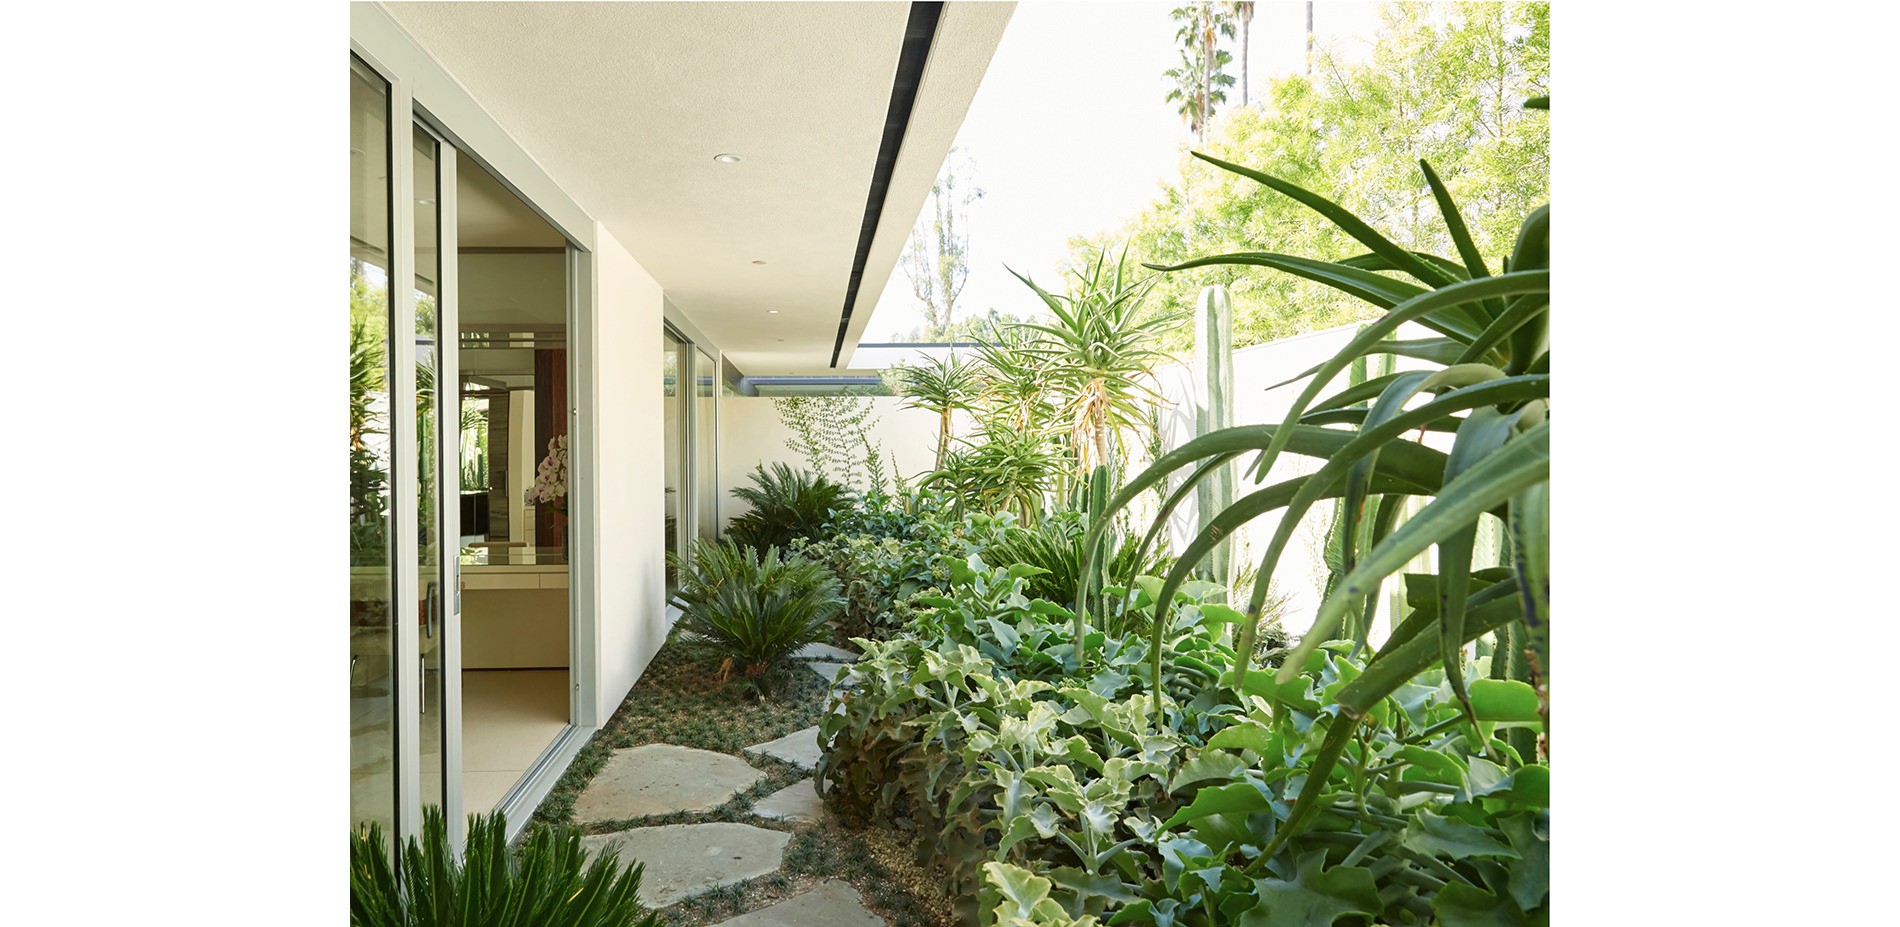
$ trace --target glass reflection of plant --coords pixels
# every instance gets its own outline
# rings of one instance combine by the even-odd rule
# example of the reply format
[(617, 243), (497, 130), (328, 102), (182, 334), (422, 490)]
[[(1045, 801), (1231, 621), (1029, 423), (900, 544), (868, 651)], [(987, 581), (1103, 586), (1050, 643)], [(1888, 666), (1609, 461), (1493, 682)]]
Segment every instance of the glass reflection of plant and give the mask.
[(384, 296), (364, 276), (362, 263), (352, 258), (350, 290), (350, 545), (352, 565), (376, 565), (387, 561), (388, 469), (367, 439), (372, 435), (387, 435), (387, 422), (376, 400), (386, 395), (383, 359), (387, 327)]
[(461, 452), (460, 457), (461, 489), (463, 493), (486, 492), (490, 487), (488, 452), (488, 423), (487, 400), (464, 399), (461, 412)]

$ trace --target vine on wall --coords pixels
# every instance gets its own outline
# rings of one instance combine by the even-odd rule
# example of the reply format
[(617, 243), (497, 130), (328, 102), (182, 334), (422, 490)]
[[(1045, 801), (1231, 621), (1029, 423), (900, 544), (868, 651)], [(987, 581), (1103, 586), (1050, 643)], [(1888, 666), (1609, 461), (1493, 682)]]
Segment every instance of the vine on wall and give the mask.
[(786, 442), (788, 448), (804, 457), (810, 469), (835, 481), (860, 489), (868, 488), (881, 493), (885, 484), (881, 461), (884, 456), (879, 447), (869, 440), (868, 433), (880, 421), (870, 398), (849, 396), (792, 396), (772, 398), (780, 420), (794, 433)]

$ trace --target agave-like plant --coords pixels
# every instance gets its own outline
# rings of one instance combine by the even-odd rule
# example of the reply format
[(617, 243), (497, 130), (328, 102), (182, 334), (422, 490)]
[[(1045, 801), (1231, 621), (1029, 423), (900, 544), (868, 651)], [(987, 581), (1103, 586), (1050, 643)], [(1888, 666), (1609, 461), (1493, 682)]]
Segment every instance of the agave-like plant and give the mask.
[(751, 476), (754, 486), (732, 488), (732, 494), (751, 505), (749, 511), (731, 520), (724, 535), (738, 544), (760, 551), (770, 547), (785, 547), (795, 538), (817, 536), (834, 518), (854, 511), (858, 504), (857, 496), (851, 489), (824, 476), (796, 469), (783, 462), (774, 462), (769, 473), (761, 464)]
[(953, 433), (953, 414), (957, 409), (970, 410), (982, 385), (979, 365), (966, 362), (953, 353), (946, 358), (927, 357), (921, 366), (905, 368), (903, 375), (904, 406), (925, 409), (940, 414), (940, 426), (934, 468), (941, 469), (949, 452)]
[(1044, 496), (1064, 469), (1063, 458), (1045, 434), (1033, 431), (1021, 431), (1001, 422), (992, 422), (985, 428), (980, 441), (965, 441), (966, 448), (951, 453), (942, 467), (926, 475), (919, 486), (941, 486), (953, 492), (959, 506), (993, 513), (1006, 510), (1016, 513), (1024, 525), (1037, 521), (1043, 506)]
[(998, 324), (977, 336), (977, 354), (984, 373), (978, 403), (983, 422), (1000, 422), (1018, 431), (1026, 432), (1043, 430), (1056, 411), (1052, 401), (1053, 388), (1042, 365), (1026, 351), (1038, 340), (1037, 332), (1017, 324)]
[(695, 660), (721, 660), (725, 675), (736, 671), (748, 678), (757, 678), (785, 662), (798, 648), (826, 637), (829, 622), (838, 617), (846, 606), (837, 577), (827, 565), (795, 556), (782, 557), (775, 546), (762, 553), (727, 542), (698, 539), (691, 546), (691, 562), (669, 553), (681, 582), (673, 600), (684, 612), (673, 629), (683, 649)]
[(1025, 276), (1014, 274), (1034, 291), (1054, 317), (1053, 322), (1020, 324), (1042, 336), (1021, 348), (1065, 400), (1061, 412), (1067, 422), (1075, 451), (1077, 477), (1085, 477), (1098, 465), (1111, 464), (1112, 432), (1123, 429), (1139, 433), (1148, 421), (1147, 406), (1165, 403), (1152, 382), (1152, 368), (1169, 360), (1165, 353), (1153, 347), (1159, 334), (1184, 320), (1187, 313), (1165, 313), (1142, 317), (1142, 302), (1154, 281), (1133, 281), (1124, 274), (1125, 253), (1110, 270), (1105, 249), (1089, 272), (1076, 274), (1076, 292), (1071, 295), (1051, 295)]
[(389, 859), (388, 844), (379, 824), (372, 823), (351, 837), (351, 927), (535, 927), (558, 924), (567, 927), (659, 927), (656, 913), (643, 913), (637, 897), (644, 868), (639, 862), (621, 870), (615, 850), (603, 849), (583, 871), (585, 856), (578, 830), (536, 824), (518, 855), (508, 848), (505, 815), (470, 816), (466, 849), (458, 858), (439, 806), (424, 807), (421, 841), (411, 838), (400, 857), (401, 878)]
[[(1026, 579), (1025, 594), (1052, 602), (1074, 602), (1083, 590), (1085, 554), (1083, 544), (1088, 521), (1078, 513), (1064, 513), (1035, 525), (1007, 527), (982, 553), (984, 561), (1001, 566), (1024, 564), (1046, 571)], [(1111, 552), (1106, 557), (1102, 582), (1128, 588), (1137, 576), (1161, 574), (1173, 565), (1172, 558), (1141, 547), (1131, 539), (1110, 538)], [(1120, 617), (1126, 621), (1144, 621), (1143, 612), (1126, 610)], [(1110, 626), (1111, 633), (1118, 633), (1124, 629)]]
[[(1494, 275), (1480, 254), (1443, 183), (1425, 162), (1420, 165), (1459, 253), (1459, 261), (1406, 250), (1330, 200), (1273, 176), (1196, 153), (1196, 157), (1260, 182), (1309, 206), (1368, 248), (1370, 253), (1340, 261), (1322, 261), (1263, 251), (1221, 255), (1154, 269), (1166, 271), (1216, 264), (1259, 266), (1308, 277), (1371, 302), (1387, 311), (1329, 360), (1286, 382), (1312, 377), (1281, 424), (1230, 428), (1197, 438), (1159, 459), (1109, 501), (1111, 513), (1179, 469), (1195, 468), (1167, 500), (1147, 538), (1158, 536), (1168, 515), (1216, 466), (1253, 453), (1250, 472), (1263, 478), (1279, 454), (1290, 451), (1324, 461), (1317, 472), (1261, 488), (1222, 511), (1182, 552), (1156, 600), (1164, 611), (1177, 588), (1219, 539), (1257, 516), (1278, 510), (1280, 519), (1256, 574), (1236, 648), (1241, 658), (1231, 683), (1246, 688), (1253, 633), (1276, 565), (1302, 515), (1321, 498), (1337, 498), (1350, 523), (1372, 501), (1379, 507), (1369, 527), (1349, 532), (1342, 543), (1342, 576), (1273, 681), (1288, 683), (1319, 645), (1337, 637), (1342, 620), (1355, 605), (1371, 613), (1382, 581), (1430, 546), (1439, 549), (1435, 607), (1417, 609), (1395, 628), (1361, 674), (1332, 695), (1338, 711), (1294, 815), (1273, 841), (1276, 847), (1306, 824), (1330, 769), (1365, 716), (1416, 674), (1441, 662), (1468, 721), (1476, 721), (1460, 670), (1461, 646), (1488, 633), (1501, 642), (1493, 673), (1522, 678), (1536, 691), (1548, 749), (1549, 521), (1549, 206), (1536, 208), (1523, 222), (1513, 252)], [(1426, 360), (1437, 369), (1399, 371), (1319, 398), (1330, 383), (1357, 359), (1378, 352)], [(1510, 571), (1473, 570), (1473, 542), (1480, 518), (1489, 513), (1509, 525)], [(1439, 337), (1408, 341), (1384, 340), (1406, 322), (1420, 323)], [(1406, 438), (1428, 430), (1453, 434), (1449, 454)], [(1393, 525), (1404, 496), (1431, 498), (1409, 521)], [(1077, 652), (1087, 618), (1077, 609)], [(1527, 759), (1533, 747), (1521, 738), (1513, 747)], [(1364, 649), (1369, 619), (1355, 629)]]

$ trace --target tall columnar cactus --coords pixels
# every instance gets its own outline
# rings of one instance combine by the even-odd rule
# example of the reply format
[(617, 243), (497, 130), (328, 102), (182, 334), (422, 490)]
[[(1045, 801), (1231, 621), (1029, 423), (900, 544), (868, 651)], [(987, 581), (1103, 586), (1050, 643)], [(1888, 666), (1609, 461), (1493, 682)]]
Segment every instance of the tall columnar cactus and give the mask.
[[(1228, 292), (1223, 285), (1210, 285), (1200, 291), (1195, 316), (1195, 368), (1200, 374), (1195, 383), (1196, 437), (1233, 427), (1232, 311)], [(1197, 487), (1198, 531), (1204, 530), (1215, 514), (1226, 510), (1234, 502), (1234, 474), (1231, 464), (1222, 467)], [(1231, 582), (1232, 540), (1224, 539), (1209, 554), (1208, 571), (1213, 581), (1225, 585)]]

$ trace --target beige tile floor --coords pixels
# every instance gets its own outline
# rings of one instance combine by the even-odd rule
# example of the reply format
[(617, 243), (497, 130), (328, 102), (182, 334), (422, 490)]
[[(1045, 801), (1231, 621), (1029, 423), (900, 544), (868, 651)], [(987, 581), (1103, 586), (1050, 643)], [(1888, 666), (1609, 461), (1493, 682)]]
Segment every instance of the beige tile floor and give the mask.
[[(463, 788), (465, 813), (487, 813), (501, 799), (566, 725), (568, 717), (567, 670), (469, 670), (463, 672)], [(388, 697), (352, 698), (352, 821), (379, 820), (387, 830), (392, 824), (393, 787), (388, 752), (390, 738)], [(424, 804), (440, 804), (442, 759), (438, 686), (430, 686), (422, 721), (420, 766)]]
[(484, 813), (491, 810), (568, 723), (568, 670), (463, 670), (463, 800), (466, 813)]

